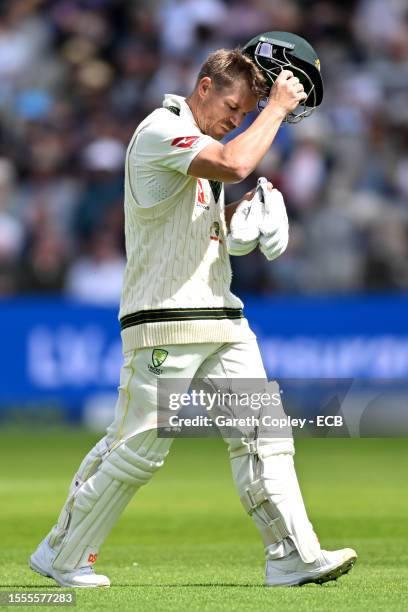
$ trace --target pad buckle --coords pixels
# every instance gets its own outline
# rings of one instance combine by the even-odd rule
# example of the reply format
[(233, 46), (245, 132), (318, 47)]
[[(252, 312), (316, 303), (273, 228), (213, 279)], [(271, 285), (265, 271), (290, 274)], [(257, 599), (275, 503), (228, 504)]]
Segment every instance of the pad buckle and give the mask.
[(273, 504), (270, 501), (267, 496), (264, 489), (262, 480), (258, 479), (252, 483), (251, 487), (247, 488), (244, 494), (241, 498), (241, 502), (249, 515), (252, 515), (257, 509), (261, 507), (265, 516), (262, 519), (266, 525), (270, 530), (275, 543), (280, 542), (290, 535), (281, 516), (276, 516), (276, 511)]

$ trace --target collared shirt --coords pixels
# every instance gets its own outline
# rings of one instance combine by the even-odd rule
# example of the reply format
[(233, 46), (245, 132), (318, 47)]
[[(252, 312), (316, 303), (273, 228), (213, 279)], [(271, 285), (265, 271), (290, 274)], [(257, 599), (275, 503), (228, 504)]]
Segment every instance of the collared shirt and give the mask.
[(191, 178), (187, 175), (190, 164), (200, 151), (210, 144), (216, 142), (212, 137), (202, 134), (184, 97), (166, 94), (163, 103), (163, 107), (154, 111), (141, 125), (129, 151), (129, 177), (131, 189), (136, 201), (141, 208), (150, 208), (158, 205), (172, 196), (182, 191), (184, 183)]

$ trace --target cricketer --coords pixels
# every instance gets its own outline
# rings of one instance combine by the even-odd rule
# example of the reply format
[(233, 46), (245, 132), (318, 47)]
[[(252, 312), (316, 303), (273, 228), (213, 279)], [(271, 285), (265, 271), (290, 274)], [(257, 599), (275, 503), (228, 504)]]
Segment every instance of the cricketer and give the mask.
[[(58, 520), (30, 558), (30, 568), (66, 587), (108, 587), (109, 577), (96, 573), (93, 567), (105, 538), (138, 489), (149, 482), (168, 454), (172, 439), (158, 436), (156, 391), (159, 378), (183, 379), (190, 382), (194, 377), (225, 381), (227, 387), (233, 379), (251, 378), (268, 382), (255, 336), (243, 314), (243, 302), (230, 292), (231, 272), (229, 255), (243, 255), (258, 247), (269, 261), (282, 254), (288, 243), (288, 221), (282, 195), (264, 180), (238, 204), (224, 209), (223, 183), (237, 183), (247, 178), (268, 151), (283, 121), (296, 122), (308, 116), (322, 100), (323, 88), (319, 60), (313, 48), (303, 39), (287, 32), (267, 32), (256, 37), (239, 50), (218, 50), (209, 55), (199, 72), (193, 92), (186, 98), (166, 94), (163, 103), (139, 124), (129, 144), (125, 164), (125, 226), (127, 261), (119, 315), (124, 358), (114, 419), (105, 435), (85, 457), (73, 479), (67, 499)], [(306, 513), (293, 462), (294, 446), (292, 437), (259, 437), (255, 430), (240, 437), (226, 439), (235, 485), (243, 506), (258, 528), (266, 555), (265, 586), (286, 586), (332, 581), (352, 568), (357, 556), (353, 549), (323, 551)], [(224, 145), (220, 142), (262, 101), (263, 108), (251, 125)]]

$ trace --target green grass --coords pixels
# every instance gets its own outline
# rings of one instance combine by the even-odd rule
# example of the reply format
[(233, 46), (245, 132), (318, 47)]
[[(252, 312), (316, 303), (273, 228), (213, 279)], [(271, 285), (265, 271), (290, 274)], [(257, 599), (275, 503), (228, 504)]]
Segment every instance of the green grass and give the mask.
[[(131, 503), (104, 545), (97, 568), (111, 577), (113, 587), (103, 590), (77, 590), (77, 609), (165, 611), (169, 610), (214, 611), (319, 610), (323, 611), (408, 610), (408, 471), (407, 440), (346, 440), (334, 439), (300, 440), (297, 446), (297, 467), (309, 513), (324, 548), (351, 546), (358, 550), (359, 561), (351, 573), (334, 583), (287, 589), (267, 589), (262, 586), (264, 565), (262, 546), (255, 527), (241, 508), (230, 475), (225, 445), (221, 440), (177, 440), (165, 466)], [(55, 520), (64, 499), (71, 476), (85, 453), (95, 441), (95, 437), (76, 431), (40, 434), (35, 430), (31, 433), (0, 432), (0, 458), (3, 469), (0, 479), (0, 544), (0, 589), (57, 589), (53, 583), (27, 569), (27, 557)]]

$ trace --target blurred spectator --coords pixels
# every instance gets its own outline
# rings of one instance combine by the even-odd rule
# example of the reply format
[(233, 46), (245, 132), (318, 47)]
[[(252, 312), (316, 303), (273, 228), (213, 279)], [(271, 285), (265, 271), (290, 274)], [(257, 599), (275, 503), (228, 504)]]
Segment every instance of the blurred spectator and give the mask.
[(96, 233), (91, 237), (86, 254), (78, 258), (72, 265), (69, 271), (66, 283), (66, 293), (71, 296), (90, 303), (99, 304), (117, 304), (121, 294), (123, 273), (125, 266), (125, 259), (119, 248), (115, 235), (109, 230), (105, 229)]
[(14, 167), (11, 161), (4, 158), (0, 158), (0, 295), (12, 293), (16, 290), (15, 281), (16, 269), (16, 265), (22, 249), (25, 230), (22, 221), (14, 214), (16, 193), (15, 192), (15, 174)]
[(224, 3), (219, 0), (165, 0), (161, 5), (159, 12), (161, 29), (161, 44), (163, 55), (171, 55), (179, 57), (189, 53), (195, 42), (195, 38), (198, 26), (216, 27), (220, 27), (227, 18), (227, 12)]
[(125, 148), (123, 144), (114, 138), (100, 138), (87, 145), (83, 151), (82, 160), (83, 166), (86, 172), (86, 176), (83, 186), (83, 191), (75, 208), (73, 229), (77, 238), (86, 239), (92, 235), (95, 229), (99, 229), (104, 224), (106, 215), (108, 215), (111, 209), (121, 204), (123, 189), (123, 167), (125, 155)]
[(21, 250), (24, 233), (24, 229), (20, 220), (14, 213), (16, 193), (15, 190), (15, 174), (14, 167), (11, 161), (5, 158), (0, 158), (0, 256), (3, 258), (13, 258), (18, 256)]
[(67, 250), (61, 237), (51, 228), (45, 226), (37, 228), (37, 233), (28, 247), (21, 264), (20, 269), (20, 289), (26, 293), (45, 293), (49, 294), (62, 291), (64, 286), (67, 267)]

